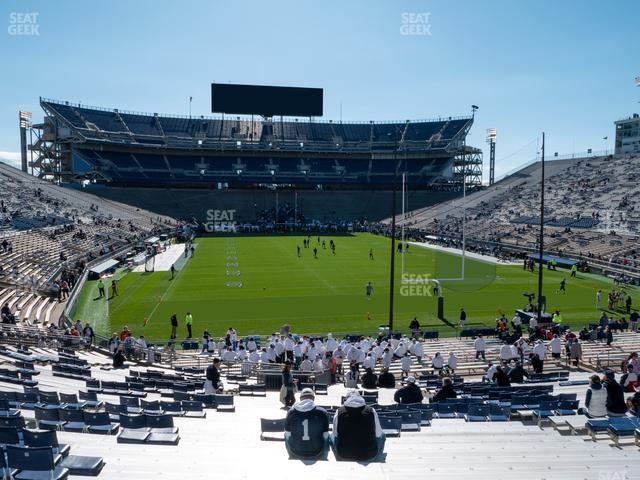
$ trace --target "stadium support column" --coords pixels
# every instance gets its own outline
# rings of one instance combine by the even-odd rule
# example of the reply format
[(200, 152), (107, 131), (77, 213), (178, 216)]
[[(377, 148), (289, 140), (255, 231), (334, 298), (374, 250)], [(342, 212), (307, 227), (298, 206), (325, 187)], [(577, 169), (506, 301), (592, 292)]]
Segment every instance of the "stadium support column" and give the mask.
[(542, 136), (541, 163), (541, 180), (540, 203), (540, 223), (539, 246), (538, 297), (538, 324), (541, 324), (543, 301), (543, 262), (544, 240), (544, 206), (545, 184), (545, 134), (543, 131)]

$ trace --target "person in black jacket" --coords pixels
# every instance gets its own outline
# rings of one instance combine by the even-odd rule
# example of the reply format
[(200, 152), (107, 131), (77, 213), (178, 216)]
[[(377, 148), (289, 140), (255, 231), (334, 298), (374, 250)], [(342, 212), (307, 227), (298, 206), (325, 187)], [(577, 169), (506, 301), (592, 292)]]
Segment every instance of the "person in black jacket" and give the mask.
[(176, 339), (177, 334), (177, 330), (178, 324), (177, 316), (175, 313), (170, 317), (171, 331), (170, 339)]
[(113, 360), (113, 368), (115, 369), (119, 368), (123, 368), (126, 358), (123, 352), (121, 347), (118, 347), (114, 354), (112, 358)]
[(367, 389), (377, 389), (378, 385), (378, 376), (373, 372), (371, 368), (367, 368), (365, 374), (361, 378), (361, 382), (362, 388)]
[(432, 399), (432, 402), (437, 403), (445, 400), (449, 398), (458, 398), (453, 386), (451, 378), (447, 377), (443, 379), (443, 384), (442, 388), (438, 391), (436, 393)]
[(416, 384), (416, 380), (414, 376), (409, 376), (406, 380), (407, 383), (405, 387), (403, 387), (397, 390), (394, 395), (394, 401), (400, 404), (408, 404), (421, 403), (423, 399), (423, 395), (420, 389)]
[(347, 395), (343, 406), (339, 408), (334, 417), (331, 441), (334, 454), (337, 460), (366, 461), (376, 460), (382, 456), (384, 448), (385, 438), (376, 411), (371, 407), (366, 405), (363, 397), (359, 395), (357, 391), (351, 391)]
[(528, 378), (528, 374), (520, 362), (517, 362), (515, 367), (510, 370), (508, 375), (510, 382), (515, 383), (524, 383), (524, 377)]
[(381, 388), (395, 388), (395, 379), (394, 375), (385, 368), (381, 372), (378, 378), (378, 386)]
[(624, 392), (622, 387), (615, 379), (615, 373), (612, 371), (606, 371), (604, 378), (604, 385), (607, 392), (607, 400), (606, 402), (607, 412), (610, 417), (615, 416), (625, 416), (627, 411), (627, 406), (624, 397)]
[(206, 372), (206, 380), (204, 387), (206, 394), (212, 394), (216, 392), (221, 386), (220, 377), (220, 373), (218, 368), (220, 361), (218, 358), (214, 358), (212, 364), (207, 367)]
[(509, 377), (505, 372), (502, 366), (498, 366), (496, 371), (493, 377), (493, 379), (497, 385), (497, 386), (502, 387), (511, 387)]

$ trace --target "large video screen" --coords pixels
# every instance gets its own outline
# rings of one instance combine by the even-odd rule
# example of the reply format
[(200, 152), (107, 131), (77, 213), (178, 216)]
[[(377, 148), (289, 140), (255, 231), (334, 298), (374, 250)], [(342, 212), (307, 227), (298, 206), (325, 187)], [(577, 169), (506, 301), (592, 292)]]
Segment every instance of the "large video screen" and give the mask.
[(239, 114), (256, 114), (266, 116), (280, 115), (285, 116), (323, 116), (323, 88), (315, 88), (249, 85), (231, 84), (213, 84), (212, 86), (212, 112), (216, 113)]

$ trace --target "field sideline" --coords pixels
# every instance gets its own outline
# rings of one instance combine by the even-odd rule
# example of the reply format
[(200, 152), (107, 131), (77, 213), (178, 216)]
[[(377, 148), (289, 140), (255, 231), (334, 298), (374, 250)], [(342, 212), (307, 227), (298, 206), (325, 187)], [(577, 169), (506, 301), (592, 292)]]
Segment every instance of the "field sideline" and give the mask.
[[(147, 339), (167, 339), (170, 330), (169, 316), (177, 312), (179, 321), (179, 338), (185, 337), (184, 316), (188, 310), (193, 314), (195, 339), (207, 328), (213, 335), (223, 335), (229, 326), (234, 326), (241, 335), (271, 333), (287, 322), (299, 333), (354, 332), (373, 332), (388, 320), (390, 239), (365, 233), (347, 236), (326, 236), (326, 250), (311, 236), (311, 248), (303, 248), (303, 236), (208, 237), (196, 239), (196, 254), (172, 280), (169, 272), (139, 273), (117, 273), (119, 296), (106, 300), (97, 298), (97, 281), (86, 283), (73, 318), (91, 322), (99, 334), (107, 335), (127, 324), (136, 336), (144, 334)], [(523, 292), (536, 291), (538, 274), (527, 272), (517, 265), (494, 265), (467, 259), (465, 282), (443, 282), (446, 322), (436, 319), (436, 298), (430, 295), (430, 287), (401, 285), (401, 256), (396, 253), (395, 323), (396, 329), (407, 329), (410, 319), (416, 316), (425, 329), (439, 330), (443, 336), (455, 335), (459, 309), (463, 306), (468, 313), (467, 328), (495, 324), (495, 319), (503, 310), (509, 318), (526, 303)], [(601, 314), (595, 307), (595, 293), (598, 288), (603, 289), (603, 303), (614, 284), (610, 279), (590, 274), (580, 274), (574, 280), (565, 269), (554, 272), (545, 270), (545, 292), (549, 309), (561, 309), (565, 322), (578, 327), (596, 321)], [(411, 247), (405, 258), (406, 272), (415, 277), (455, 278), (460, 270), (460, 260), (457, 256), (420, 247)], [(567, 278), (567, 294), (556, 293), (561, 278)], [(367, 299), (364, 287), (370, 280), (374, 286), (373, 298)], [(636, 287), (628, 289), (634, 301), (638, 299)], [(329, 241), (335, 240), (336, 254), (331, 253)], [(242, 282), (243, 287), (225, 286), (229, 282)], [(318, 259), (313, 258), (313, 247), (318, 247)], [(301, 246), (301, 257), (297, 256), (297, 245)], [(369, 258), (371, 248), (374, 259)]]

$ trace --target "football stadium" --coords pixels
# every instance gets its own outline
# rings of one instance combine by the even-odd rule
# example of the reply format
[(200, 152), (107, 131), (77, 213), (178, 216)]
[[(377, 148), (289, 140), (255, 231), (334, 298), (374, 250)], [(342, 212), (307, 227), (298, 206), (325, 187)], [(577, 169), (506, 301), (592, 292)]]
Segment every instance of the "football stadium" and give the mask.
[[(330, 478), (640, 479), (640, 120), (637, 111), (640, 77), (618, 45), (633, 45), (638, 4), (624, 1), (625, 15), (598, 1), (578, 20), (579, 2), (532, 4), (410, 1), (312, 5), (306, 2), (115, 2), (108, 5), (11, 1), (1, 7), (8, 24), (0, 45), (23, 78), (4, 76), (0, 126), (0, 463), (3, 479), (251, 477)], [(610, 64), (594, 66), (581, 50), (610, 57)]]

